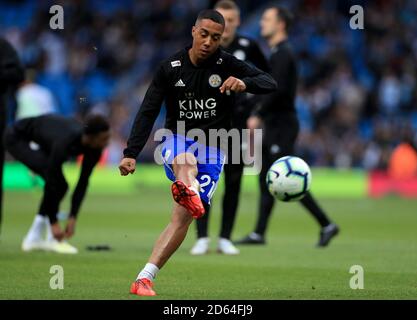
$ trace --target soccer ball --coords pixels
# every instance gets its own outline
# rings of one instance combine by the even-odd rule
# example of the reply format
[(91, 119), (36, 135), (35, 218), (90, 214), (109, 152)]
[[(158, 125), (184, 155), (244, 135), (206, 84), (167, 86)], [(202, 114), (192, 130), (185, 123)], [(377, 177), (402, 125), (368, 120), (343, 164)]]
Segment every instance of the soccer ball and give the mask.
[(292, 156), (285, 156), (275, 161), (272, 165), (267, 173), (266, 182), (270, 193), (279, 200), (288, 202), (291, 201), (296, 201), (302, 199), (311, 186), (312, 177), (310, 168), (305, 161), (300, 158)]

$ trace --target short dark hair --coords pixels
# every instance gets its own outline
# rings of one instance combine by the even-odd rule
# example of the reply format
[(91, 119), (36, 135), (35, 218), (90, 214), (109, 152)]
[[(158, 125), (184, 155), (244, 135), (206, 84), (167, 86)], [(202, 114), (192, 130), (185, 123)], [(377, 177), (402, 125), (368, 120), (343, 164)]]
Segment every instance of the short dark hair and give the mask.
[(288, 8), (279, 5), (275, 5), (275, 6), (268, 7), (267, 9), (275, 9), (277, 13), (277, 18), (285, 22), (286, 30), (287, 32), (291, 27), (293, 23), (294, 19), (294, 16)]
[(102, 132), (105, 132), (110, 130), (110, 126), (109, 122), (106, 117), (103, 116), (98, 114), (90, 114), (85, 118), (84, 123), (84, 131), (83, 129), (84, 134), (89, 135), (94, 135), (98, 134)]
[(196, 20), (196, 24), (200, 21), (204, 19), (208, 19), (211, 20), (216, 23), (221, 24), (224, 28), (225, 26), (225, 21), (222, 15), (217, 11), (213, 9), (207, 9), (199, 12), (199, 13)]
[(234, 10), (236, 10), (240, 12), (240, 10), (238, 6), (234, 1), (230, 0), (220, 0), (215, 4), (214, 9)]

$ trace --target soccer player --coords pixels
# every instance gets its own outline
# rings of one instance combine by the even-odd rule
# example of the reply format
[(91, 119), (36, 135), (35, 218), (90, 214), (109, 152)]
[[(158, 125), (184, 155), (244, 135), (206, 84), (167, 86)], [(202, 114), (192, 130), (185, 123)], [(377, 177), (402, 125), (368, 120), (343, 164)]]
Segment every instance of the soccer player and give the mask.
[[(231, 113), (234, 106), (234, 92), (268, 93), (276, 89), (276, 83), (271, 76), (223, 51), (219, 47), (225, 23), (221, 14), (214, 10), (203, 10), (199, 14), (192, 30), (193, 43), (191, 47), (187, 47), (161, 63), (149, 88), (134, 123), (119, 169), (124, 176), (135, 171), (137, 157), (147, 141), (164, 99), (166, 106), (166, 128), (173, 132), (162, 143), (162, 153), (166, 175), (173, 183), (171, 188), (174, 201), (171, 220), (156, 242), (148, 262), (131, 285), (130, 292), (142, 296), (152, 296), (156, 294), (152, 287), (155, 276), (181, 244), (193, 219), (203, 216), (213, 194), (224, 162), (224, 152), (215, 143), (211, 143), (209, 133), (221, 129), (225, 131), (231, 127)], [(196, 141), (188, 135), (197, 129), (205, 134), (205, 142), (200, 138)], [(184, 126), (185, 130), (176, 129)]]
[[(283, 156), (294, 154), (294, 146), (299, 129), (299, 125), (295, 108), (295, 100), (297, 80), (297, 71), (295, 58), (288, 40), (288, 29), (292, 21), (292, 14), (284, 7), (277, 6), (265, 9), (261, 21), (261, 34), (267, 41), (272, 53), (270, 60), (271, 74), (279, 85), (275, 92), (267, 96), (254, 113), (248, 120), (249, 129), (259, 128), (263, 121), (264, 132), (262, 162), (262, 168), (259, 179), (261, 194), (256, 230), (236, 243), (241, 244), (265, 244), (265, 234), (268, 222), (275, 200), (268, 190), (265, 182), (267, 172), (274, 161)], [(302, 205), (312, 214), (321, 227), (320, 237), (317, 246), (326, 247), (330, 241), (339, 231), (338, 225), (332, 223), (309, 192), (301, 201)]]
[[(264, 71), (268, 71), (268, 62), (256, 42), (246, 37), (236, 34), (240, 23), (240, 10), (236, 3), (230, 0), (221, 0), (215, 4), (214, 9), (222, 14), (225, 20), (226, 25), (221, 40), (221, 48), (241, 60), (252, 64)], [(236, 213), (238, 205), (240, 188), (244, 165), (242, 159), (237, 163), (231, 163), (232, 157), (231, 147), (229, 150), (228, 161), (224, 167), (225, 190), (222, 201), (222, 218), (220, 236), (218, 243), (218, 252), (225, 254), (232, 255), (239, 254), (239, 251), (230, 240), (232, 230), (235, 220)], [(232, 126), (240, 130), (246, 128), (246, 121), (250, 114), (252, 108), (258, 101), (257, 97), (246, 93), (237, 94), (236, 106), (232, 116)], [(198, 240), (191, 250), (191, 254), (196, 255), (202, 255), (207, 253), (209, 249), (208, 224), (210, 210), (207, 210), (205, 215), (200, 219), (196, 220)], [(241, 153), (241, 145), (236, 145), (239, 149), (239, 153)]]
[[(108, 144), (110, 137), (110, 129), (108, 121), (101, 115), (89, 115), (83, 124), (74, 119), (56, 115), (42, 115), (42, 116), (26, 118), (17, 122), (6, 130), (5, 139), (6, 148), (15, 159), (21, 162), (34, 172), (42, 177), (45, 182), (44, 192), (38, 213), (35, 218), (33, 223), (22, 244), (22, 251), (43, 250), (71, 254), (77, 253), (77, 249), (64, 240), (74, 236), (77, 215), (87, 190), (89, 178), (94, 168), (101, 156), (102, 151)], [(71, 209), (66, 228), (62, 230), (57, 219), (57, 215), (60, 203), (67, 191), (68, 185), (63, 174), (62, 165), (69, 159), (83, 154), (80, 176), (72, 196)], [(29, 145), (32, 140), (40, 147), (36, 151)], [(45, 228), (47, 235), (46, 240), (42, 238)]]

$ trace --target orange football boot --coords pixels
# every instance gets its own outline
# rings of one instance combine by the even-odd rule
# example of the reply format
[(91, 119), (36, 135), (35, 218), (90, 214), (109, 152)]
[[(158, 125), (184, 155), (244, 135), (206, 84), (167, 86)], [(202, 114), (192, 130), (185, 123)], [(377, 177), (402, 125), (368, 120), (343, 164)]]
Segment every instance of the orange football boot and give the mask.
[(183, 183), (183, 182), (178, 180), (173, 183), (171, 188), (173, 197), (176, 202), (187, 209), (190, 214), (196, 219), (201, 218), (205, 214), (205, 210), (202, 202), (198, 194), (197, 194)]
[(130, 290), (130, 294), (135, 294), (139, 296), (156, 296), (156, 294), (154, 290), (153, 289), (153, 282), (150, 280), (146, 278), (141, 278), (143, 279), (139, 279), (132, 283)]

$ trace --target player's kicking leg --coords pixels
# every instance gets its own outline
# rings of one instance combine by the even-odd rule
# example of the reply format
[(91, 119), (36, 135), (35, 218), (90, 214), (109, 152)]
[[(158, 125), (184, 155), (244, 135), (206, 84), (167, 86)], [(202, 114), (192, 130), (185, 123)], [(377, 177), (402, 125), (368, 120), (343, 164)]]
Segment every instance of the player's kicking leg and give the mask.
[(171, 256), (179, 247), (183, 241), (187, 233), (189, 227), (194, 217), (201, 217), (204, 213), (204, 207), (201, 201), (198, 190), (198, 183), (196, 179), (197, 173), (197, 161), (193, 154), (187, 153), (182, 153), (175, 158), (172, 165), (176, 179), (172, 186), (172, 192), (175, 201), (171, 221), (156, 242), (150, 258), (148, 262), (137, 277), (137, 279), (131, 286), (130, 293), (142, 296), (152, 296), (157, 295), (153, 289), (153, 282), (158, 272), (165, 264)]
[(187, 209), (187, 210), (192, 216), (192, 217), (197, 219), (203, 216), (205, 212), (204, 207), (199, 194), (199, 184), (196, 178), (198, 173), (197, 166), (197, 160), (193, 154), (189, 153), (181, 153), (173, 160), (173, 169), (177, 180), (172, 185), (171, 190), (175, 202)]

